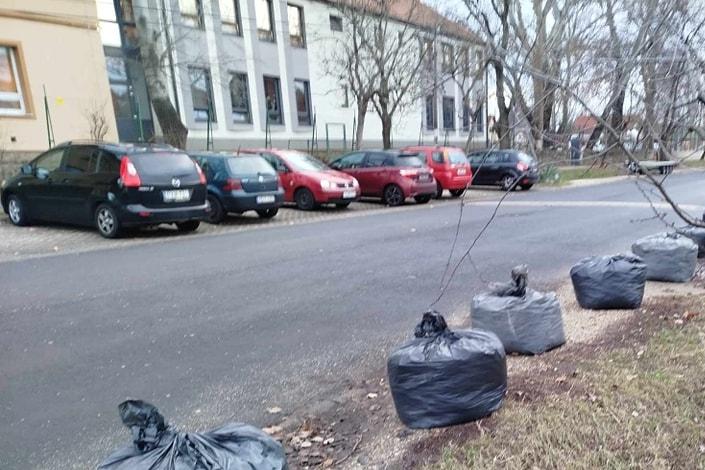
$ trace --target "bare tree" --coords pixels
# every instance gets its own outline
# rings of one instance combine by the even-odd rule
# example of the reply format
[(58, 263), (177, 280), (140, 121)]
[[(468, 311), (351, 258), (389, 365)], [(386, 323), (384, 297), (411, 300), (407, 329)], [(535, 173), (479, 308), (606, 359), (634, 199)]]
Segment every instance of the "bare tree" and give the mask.
[(89, 134), (92, 140), (98, 141), (102, 141), (109, 131), (109, 123), (106, 113), (106, 102), (92, 102), (84, 111), (84, 116), (88, 124)]

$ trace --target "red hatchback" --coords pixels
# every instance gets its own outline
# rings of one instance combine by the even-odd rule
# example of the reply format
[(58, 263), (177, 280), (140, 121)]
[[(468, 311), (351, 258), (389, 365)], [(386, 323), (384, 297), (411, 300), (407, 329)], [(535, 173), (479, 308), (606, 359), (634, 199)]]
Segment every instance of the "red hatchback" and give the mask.
[(415, 146), (402, 149), (407, 152), (413, 152), (421, 154), (425, 156), (427, 165), (433, 169), (433, 174), (437, 182), (436, 197), (440, 199), (444, 190), (448, 190), (453, 197), (459, 197), (472, 180), (472, 174), (471, 167), (465, 154), (460, 148), (453, 147), (433, 146)]
[(311, 155), (294, 150), (264, 149), (240, 150), (240, 153), (258, 154), (268, 161), (277, 172), (284, 190), (284, 202), (295, 202), (298, 208), (304, 210), (310, 210), (321, 204), (334, 204), (340, 208), (345, 208), (360, 197), (360, 187), (356, 179), (346, 174), (332, 169)]
[(419, 203), (427, 203), (436, 192), (436, 184), (431, 169), (427, 167), (418, 153), (405, 152), (393, 150), (375, 150), (373, 151), (358, 151), (344, 155), (331, 163), (331, 167), (355, 177), (359, 182), (363, 196), (374, 197), (381, 197), (384, 202), (391, 206), (397, 206), (403, 204), (406, 199), (412, 197)]

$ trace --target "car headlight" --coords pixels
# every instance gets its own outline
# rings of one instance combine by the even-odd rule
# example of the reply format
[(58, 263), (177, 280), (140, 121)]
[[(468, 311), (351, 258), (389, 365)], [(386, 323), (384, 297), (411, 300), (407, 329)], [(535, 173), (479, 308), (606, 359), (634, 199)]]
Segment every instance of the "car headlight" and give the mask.
[(357, 179), (355, 178), (353, 178), (353, 187), (357, 188), (358, 186), (359, 188), (359, 183)]
[(327, 180), (321, 180), (320, 183), (322, 189), (326, 190), (330, 189), (334, 186), (333, 183)]

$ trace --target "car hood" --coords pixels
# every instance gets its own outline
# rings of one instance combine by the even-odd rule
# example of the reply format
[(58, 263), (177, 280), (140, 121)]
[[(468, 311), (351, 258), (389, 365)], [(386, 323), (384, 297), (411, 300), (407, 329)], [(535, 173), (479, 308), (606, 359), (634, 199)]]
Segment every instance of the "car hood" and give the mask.
[(349, 183), (353, 181), (353, 177), (349, 175), (339, 171), (331, 169), (332, 170), (328, 170), (317, 172), (310, 171), (302, 172), (300, 173), (308, 177), (319, 181), (322, 180), (326, 180), (331, 181), (335, 183)]

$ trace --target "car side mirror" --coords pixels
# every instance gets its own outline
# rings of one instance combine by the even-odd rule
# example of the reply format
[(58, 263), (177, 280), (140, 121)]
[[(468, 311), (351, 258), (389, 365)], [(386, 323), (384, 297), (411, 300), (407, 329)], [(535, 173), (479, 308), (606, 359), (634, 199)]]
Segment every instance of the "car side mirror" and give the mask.
[(20, 170), (22, 174), (26, 175), (30, 175), (34, 172), (33, 171), (31, 164), (25, 164), (21, 166)]
[(35, 173), (37, 178), (40, 179), (47, 179), (49, 175), (49, 171), (43, 168), (37, 168)]

